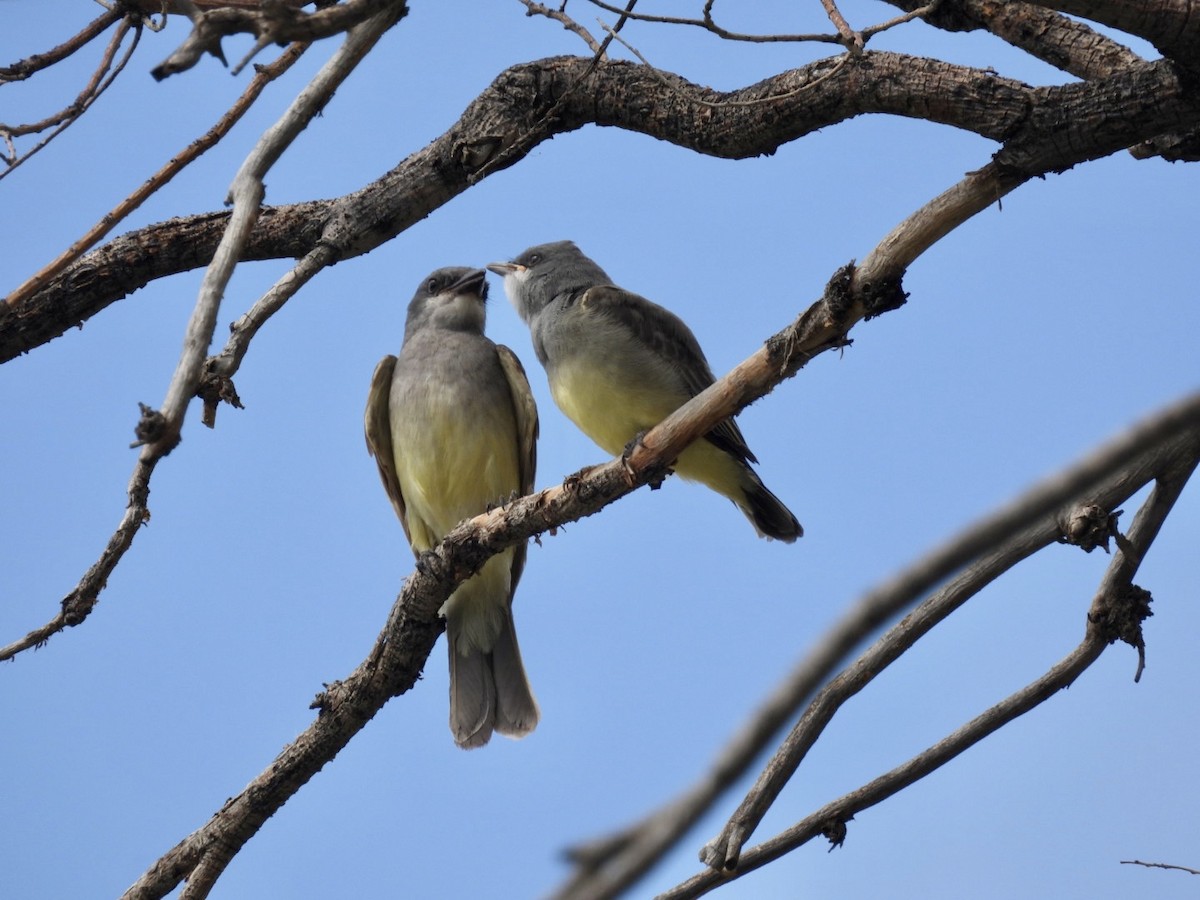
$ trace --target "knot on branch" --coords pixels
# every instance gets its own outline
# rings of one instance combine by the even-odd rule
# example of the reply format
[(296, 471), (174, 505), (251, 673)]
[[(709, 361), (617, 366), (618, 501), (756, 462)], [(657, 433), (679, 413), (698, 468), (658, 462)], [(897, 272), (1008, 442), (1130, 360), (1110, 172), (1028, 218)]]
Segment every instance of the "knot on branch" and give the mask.
[(130, 445), (131, 449), (148, 444), (156, 443), (164, 438), (167, 433), (167, 420), (163, 414), (143, 403), (139, 402), (140, 418), (135, 428), (135, 442)]
[(1095, 503), (1077, 507), (1059, 521), (1060, 533), (1058, 542), (1078, 546), (1088, 553), (1099, 547), (1109, 554), (1109, 538), (1119, 538), (1117, 527), (1118, 518), (1124, 510), (1119, 510), (1109, 513)]
[(477, 173), (490, 163), (497, 155), (504, 142), (502, 137), (494, 135), (486, 135), (469, 141), (458, 141), (453, 144), (451, 154), (453, 161), (457, 165), (470, 176)]
[(1153, 597), (1150, 592), (1136, 585), (1130, 584), (1114, 595), (1106, 593), (1089, 614), (1089, 621), (1098, 628), (1101, 635), (1111, 644), (1118, 640), (1140, 649), (1144, 648), (1141, 626), (1142, 622), (1153, 615), (1150, 606)]
[(244, 408), (233, 382), (229, 376), (217, 373), (210, 359), (206, 364), (195, 394), (203, 401), (202, 423), (212, 429), (215, 425), (216, 413), (219, 403), (224, 402), (239, 410)]
[(830, 843), (829, 851), (839, 848), (843, 845), (848, 833), (847, 822), (852, 820), (853, 816), (846, 819), (839, 818), (830, 820), (821, 827), (821, 833)]
[(338, 680), (331, 683), (322, 683), (323, 690), (317, 693), (310, 704), (309, 709), (317, 709), (323, 714), (335, 705), (340, 693), (344, 692), (345, 685), (342, 681)]
[[(66, 627), (73, 627), (84, 621), (95, 606), (95, 596), (88, 595), (76, 590), (67, 595), (61, 602), (61, 609), (62, 621)], [(106, 581), (100, 585), (101, 590), (106, 585)]]
[(856, 265), (852, 262), (843, 266), (837, 270), (826, 285), (822, 298), (823, 304), (830, 320), (838, 326), (844, 325), (847, 320), (854, 305), (852, 290), (853, 277), (856, 270)]
[(866, 282), (859, 285), (858, 292), (858, 298), (864, 308), (864, 319), (869, 320), (875, 317), (899, 308), (906, 303), (908, 295), (903, 289), (901, 277), (897, 276), (877, 282)]
[(1134, 681), (1139, 681), (1145, 666), (1145, 645), (1141, 624), (1153, 614), (1150, 608), (1152, 597), (1151, 592), (1131, 583), (1116, 593), (1105, 593), (1098, 596), (1088, 616), (1089, 623), (1109, 645), (1120, 640), (1137, 649), (1139, 661)]

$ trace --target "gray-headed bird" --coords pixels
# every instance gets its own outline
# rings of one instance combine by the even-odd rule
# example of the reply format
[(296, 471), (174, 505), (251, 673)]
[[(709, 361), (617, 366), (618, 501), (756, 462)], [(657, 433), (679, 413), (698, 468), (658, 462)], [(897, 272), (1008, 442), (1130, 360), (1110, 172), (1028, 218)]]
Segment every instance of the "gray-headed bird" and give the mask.
[[(524, 370), (512, 351), (484, 337), (486, 274), (483, 269), (440, 268), (422, 281), (409, 305), (400, 356), (386, 356), (374, 370), (365, 416), (366, 443), (415, 555), (434, 548), (455, 525), (532, 488), (536, 464), (537, 410)], [(540, 714), (528, 682), (518, 646), (511, 605), (527, 552), (524, 542), (490, 558), (480, 571), (457, 588), (440, 610), (446, 621), (450, 669), (450, 727), (457, 745), (466, 748), (483, 746), (495, 731), (518, 738), (535, 729)]]
[[(656, 425), (716, 380), (697, 340), (686, 324), (667, 309), (613, 284), (605, 272), (568, 240), (531, 247), (511, 262), (489, 264), (490, 271), (504, 276), (506, 293), (531, 331), (535, 354), (546, 370), (551, 393), (557, 405), (578, 427), (610, 455), (620, 455), (631, 440)], [(802, 526), (782, 502), (768, 490), (749, 464), (757, 462), (735, 421), (726, 419), (683, 451), (673, 467), (682, 478), (698, 481), (731, 500), (749, 519), (760, 536), (791, 542), (803, 534)]]

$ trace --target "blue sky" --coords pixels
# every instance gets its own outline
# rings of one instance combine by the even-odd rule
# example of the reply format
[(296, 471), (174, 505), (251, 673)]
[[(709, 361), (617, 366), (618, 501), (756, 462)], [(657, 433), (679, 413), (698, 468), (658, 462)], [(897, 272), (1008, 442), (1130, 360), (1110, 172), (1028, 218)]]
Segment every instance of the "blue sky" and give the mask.
[[(544, 717), (534, 736), (465, 754), (446, 728), (446, 662), (440, 643), (415, 690), (391, 703), (245, 847), (218, 884), (214, 897), (542, 896), (566, 876), (559, 850), (627, 823), (691, 785), (761, 699), (848, 604), (899, 567), (1137, 419), (1198, 386), (1200, 314), (1192, 276), (1199, 182), (1196, 168), (1118, 156), (1025, 186), (939, 243), (909, 270), (905, 308), (859, 326), (843, 355), (826, 354), (739, 417), (765, 482), (797, 513), (808, 534), (793, 546), (762, 542), (728, 501), (682, 481), (637, 494), (533, 547), (515, 605), (523, 653)], [(212, 432), (190, 411), (182, 443), (157, 469), (151, 490), (152, 516), (87, 622), (1, 669), (0, 894), (48, 898), (116, 895), (258, 773), (312, 720), (311, 697), (365, 656), (413, 560), (362, 442), (361, 413), (374, 363), (399, 347), (407, 298), (429, 269), (507, 259), (533, 243), (571, 237), (621, 284), (673, 309), (689, 322), (720, 375), (809, 306), (836, 268), (865, 254), (904, 216), (989, 158), (993, 143), (928, 123), (863, 116), (751, 161), (716, 161), (616, 129), (589, 128), (551, 140), (370, 255), (327, 270), (260, 333), (236, 380), (245, 410), (222, 409)], [(1196, 890), (1188, 875), (1119, 865), (1130, 858), (1197, 866), (1195, 678), (1200, 495), (1189, 487), (1137, 578), (1155, 597), (1145, 676), (1134, 685), (1135, 652), (1114, 646), (1071, 689), (852, 824), (845, 847), (829, 854), (819, 841), (720, 891), (717, 897), (1181, 897)], [(0, 644), (44, 623), (105, 545), (124, 508), (138, 403), (159, 404), (177, 360), (200, 271), (152, 284), (59, 339), (1, 367)], [(1089, 601), (1109, 557), (1054, 546), (987, 589), (842, 710), (756, 835), (762, 839), (900, 762), (1039, 675), (1079, 642)], [(439, 135), (505, 66), (584, 48), (581, 42), (517, 4), (416, 3), (267, 178), (269, 204), (332, 196), (360, 187)], [(89, 114), (0, 185), (7, 224), (0, 257), (5, 292), (49, 259), (211, 123), (245, 86), (211, 59), (159, 85), (147, 74), (187, 33), (176, 19), (162, 35), (146, 35), (129, 69)], [(334, 47), (317, 46), (228, 137), (121, 228), (219, 208), (242, 157)], [(625, 33), (652, 62), (719, 88), (740, 86), (829, 52), (819, 47), (728, 45), (698, 31), (630, 27)], [(525, 330), (494, 278), (488, 333), (524, 359), (541, 411), (538, 488), (605, 457), (554, 408)], [(1064, 79), (993, 40), (912, 27), (880, 39), (878, 48), (937, 54), (1039, 84)], [(46, 49), (99, 12), (85, 3), (8, 0), (0, 6), (0, 63)], [(0, 93), (0, 119), (30, 120), (72, 97), (94, 54), (76, 65)], [(696, 852), (739, 802), (749, 781), (732, 792), (633, 893), (645, 897), (698, 871)], [(222, 306), (218, 335), (283, 272), (285, 261), (240, 266)], [(762, 22), (816, 31), (786, 3), (762, 3)], [(856, 25), (891, 17), (883, 4), (845, 5)], [(231, 60), (249, 43), (227, 41)]]

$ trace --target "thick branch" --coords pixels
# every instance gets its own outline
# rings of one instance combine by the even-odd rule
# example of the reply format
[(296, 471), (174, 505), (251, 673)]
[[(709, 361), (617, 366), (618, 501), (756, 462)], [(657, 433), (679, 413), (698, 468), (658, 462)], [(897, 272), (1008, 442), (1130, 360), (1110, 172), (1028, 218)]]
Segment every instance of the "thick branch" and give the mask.
[[(1027, 2), (997, 2), (993, 0), (942, 0), (925, 19), (930, 25), (952, 32), (986, 30), (1039, 60), (1080, 78), (1091, 79), (1111, 76), (1123, 68), (1143, 61), (1127, 48), (1080, 21)], [(887, 0), (902, 9), (913, 10), (921, 5), (920, 0)]]
[(1032, 4), (1103, 24), (1118, 30), (1141, 37), (1153, 44), (1163, 55), (1193, 70), (1197, 70), (1197, 57), (1200, 46), (1200, 20), (1193, 0), (1073, 0), (1029, 0)]
[[(514, 67), (502, 73), (447, 132), (368, 187), (339, 199), (265, 209), (243, 252), (243, 259), (303, 257), (320, 242), (329, 246), (338, 260), (364, 253), (395, 236), (488, 175), (512, 165), (542, 141), (591, 123), (637, 131), (713, 157), (740, 158), (772, 153), (783, 144), (850, 117), (871, 112), (918, 117), (966, 129), (1007, 144), (997, 158), (1010, 184), (1114, 152), (1163, 132), (1187, 129), (1200, 121), (1200, 106), (1165, 64), (1144, 64), (1102, 81), (1040, 90), (977, 70), (890, 53), (868, 53), (850, 60), (817, 62), (734, 92), (716, 92), (629, 62), (595, 62), (589, 58), (555, 58)], [(0, 308), (0, 362), (26, 352), (84, 322), (101, 309), (155, 279), (208, 264), (228, 214), (208, 213), (162, 223), (122, 236), (85, 257), (27, 302)]]

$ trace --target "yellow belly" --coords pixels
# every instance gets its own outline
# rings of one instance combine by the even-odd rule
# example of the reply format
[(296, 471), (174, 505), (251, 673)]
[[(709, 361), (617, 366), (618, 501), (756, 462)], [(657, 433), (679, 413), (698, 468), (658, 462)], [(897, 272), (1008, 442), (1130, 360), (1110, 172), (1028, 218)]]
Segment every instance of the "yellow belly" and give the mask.
[[(466, 417), (432, 415), (413, 418), (422, 425), (393, 422), (394, 452), (397, 474), (405, 502), (408, 531), (414, 551), (431, 550), (457, 524), (509, 499), (520, 487), (516, 426), (489, 419), (467, 421)], [(489, 653), (507, 613), (513, 552), (511, 548), (490, 559), (478, 574), (462, 584), (443, 605), (441, 614), (458, 622), (460, 654), (476, 649)]]
[[(560, 366), (551, 381), (551, 391), (556, 404), (579, 428), (609, 454), (619, 457), (633, 437), (652, 428), (690, 399), (686, 394), (669, 392), (656, 387), (638, 383), (620, 373), (611, 371), (597, 373), (580, 367)], [(742, 500), (741, 464), (702, 437), (685, 449), (675, 464), (674, 469), (681, 477), (702, 483), (739, 504)]]

